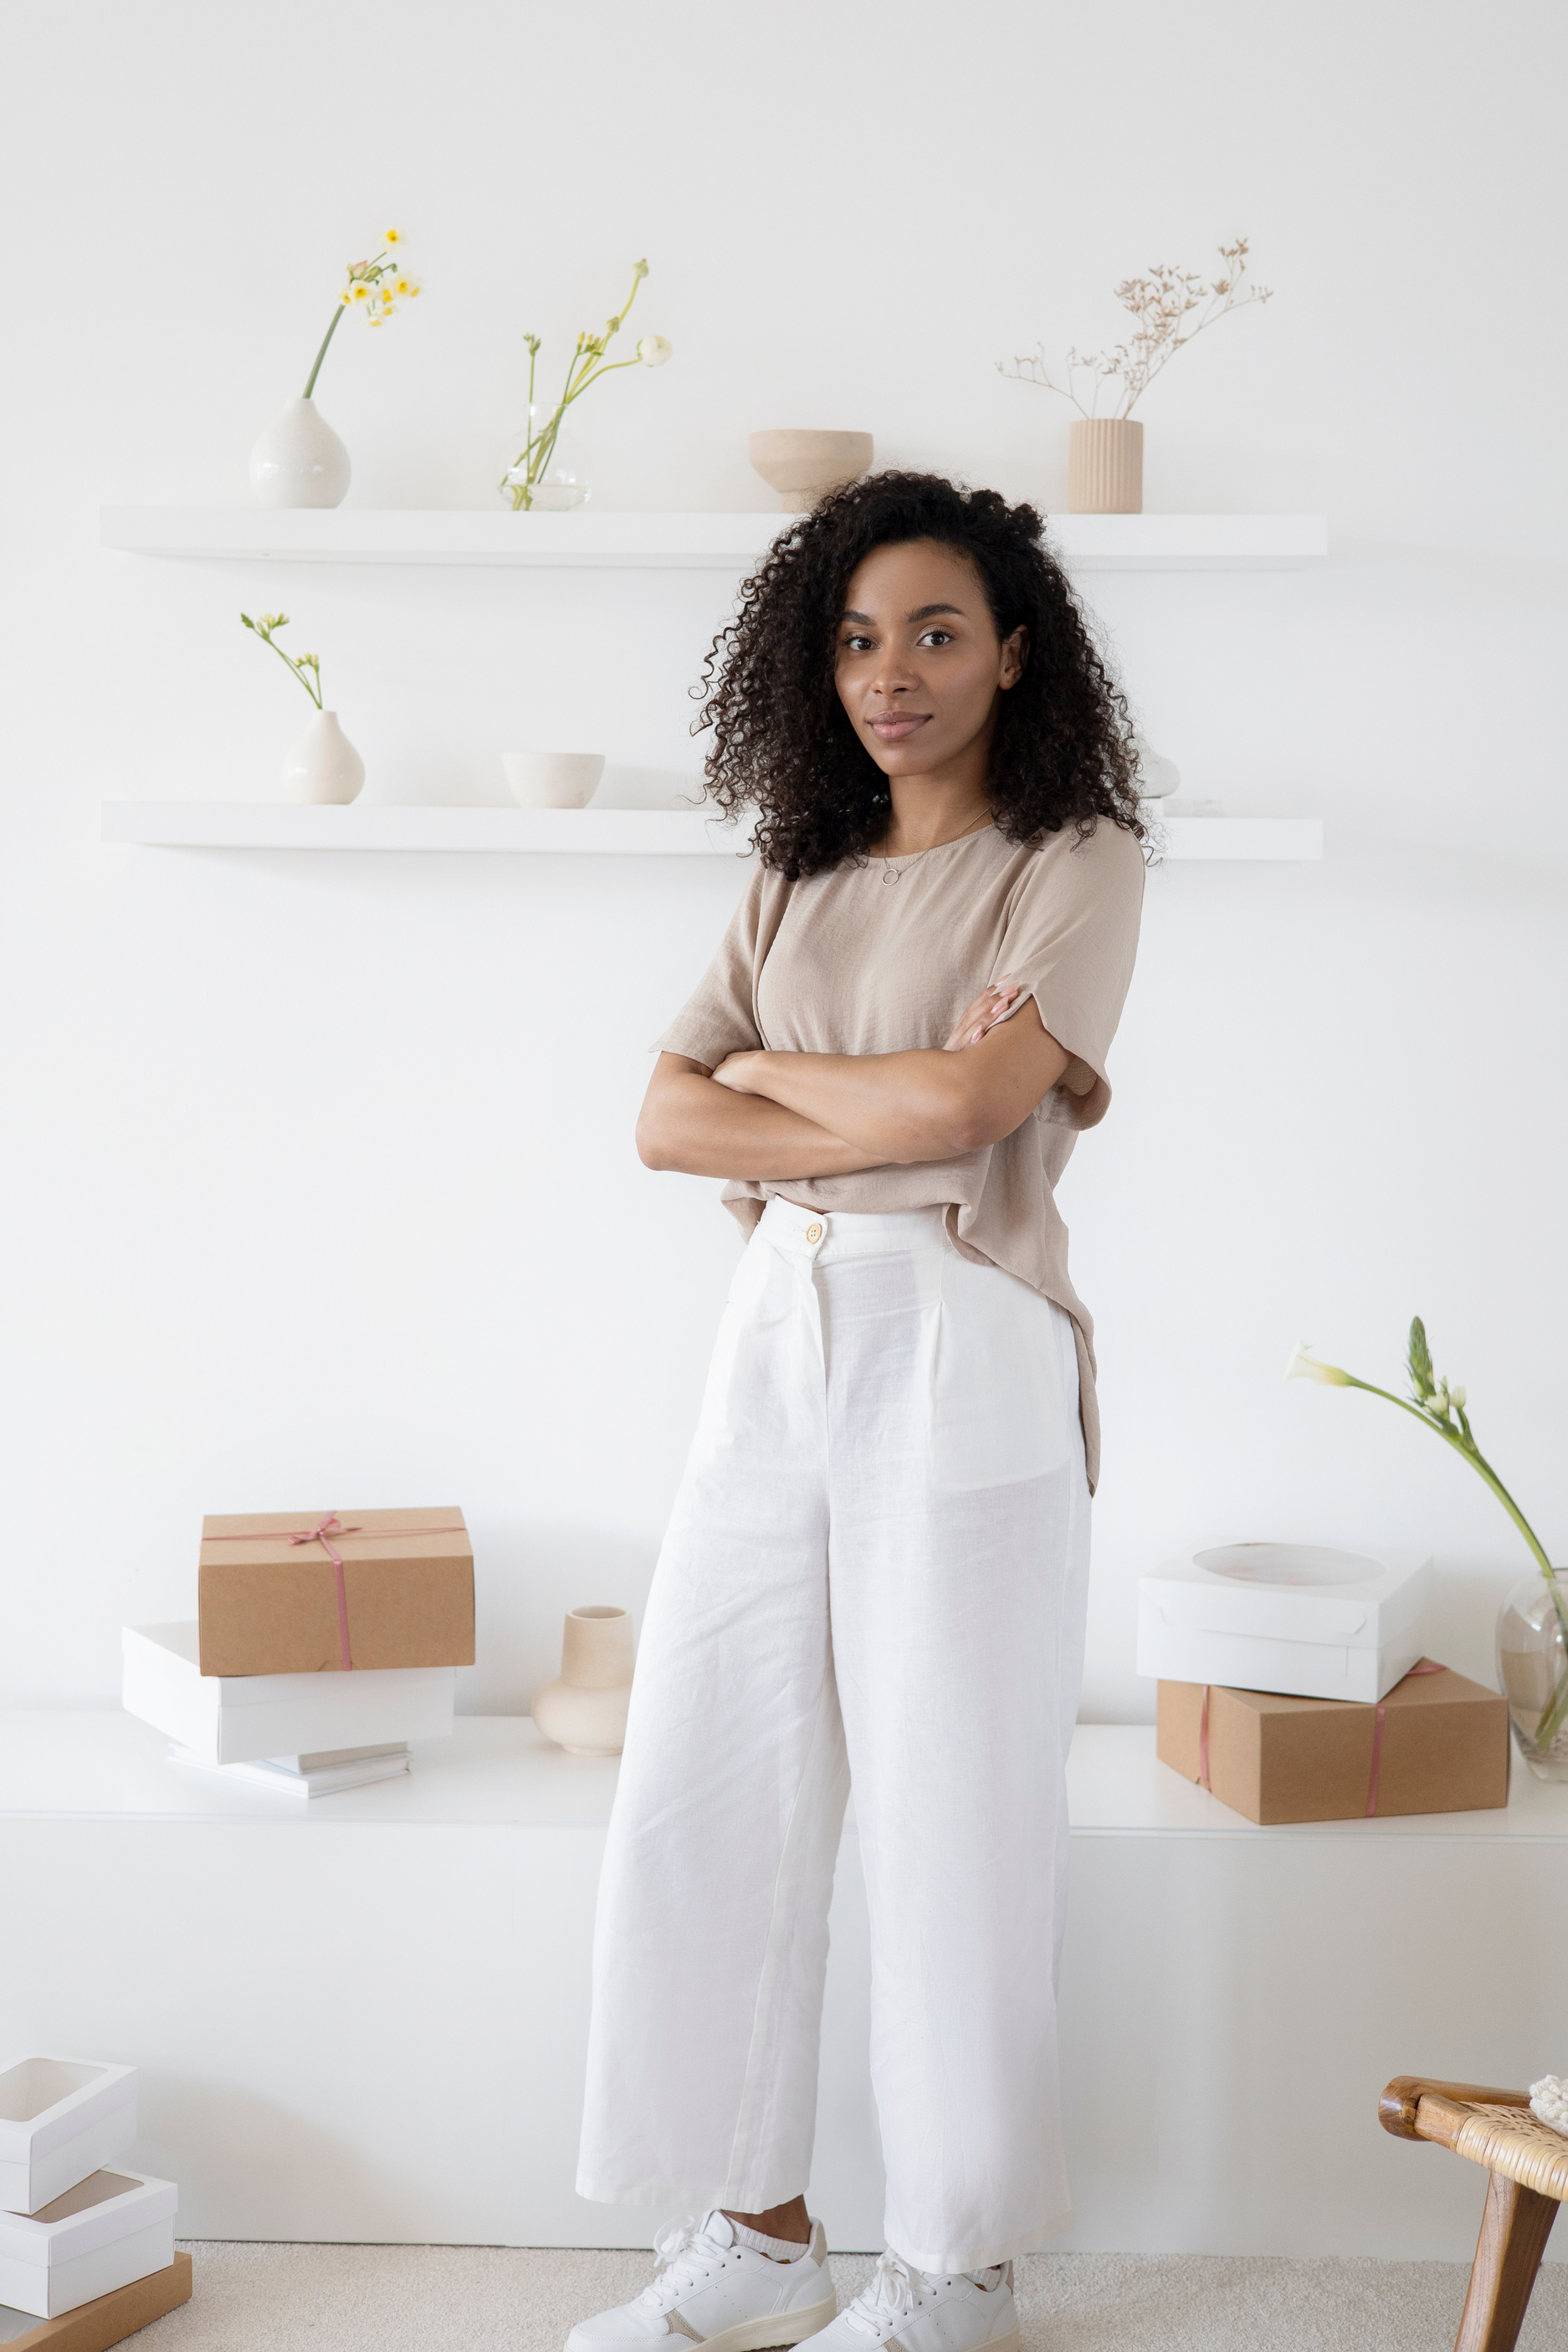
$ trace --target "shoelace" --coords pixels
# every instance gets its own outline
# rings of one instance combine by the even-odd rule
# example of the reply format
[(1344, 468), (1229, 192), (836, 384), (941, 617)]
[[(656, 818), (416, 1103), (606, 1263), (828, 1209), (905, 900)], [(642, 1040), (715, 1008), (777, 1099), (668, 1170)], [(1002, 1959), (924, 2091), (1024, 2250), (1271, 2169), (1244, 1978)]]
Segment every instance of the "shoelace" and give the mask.
[(662, 2310), (672, 2293), (678, 2297), (693, 2287), (715, 2263), (721, 2263), (729, 2250), (700, 2227), (705, 2216), (690, 2214), (657, 2235), (652, 2247), (661, 2264), (654, 2280), (637, 2299), (637, 2305), (650, 2313)]
[(889, 2249), (881, 2254), (869, 2285), (848, 2305), (845, 2316), (848, 2326), (866, 2335), (879, 2336), (888, 2318), (899, 2318), (917, 2308), (921, 2275), (899, 2254)]

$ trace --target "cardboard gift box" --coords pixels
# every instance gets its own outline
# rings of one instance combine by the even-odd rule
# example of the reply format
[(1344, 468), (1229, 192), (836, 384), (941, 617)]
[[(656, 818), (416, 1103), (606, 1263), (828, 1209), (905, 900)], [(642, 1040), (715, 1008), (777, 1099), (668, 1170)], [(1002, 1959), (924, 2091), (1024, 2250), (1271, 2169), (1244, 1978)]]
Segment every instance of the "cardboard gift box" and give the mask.
[(33, 2214), (131, 2147), (137, 2131), (137, 2070), (132, 2066), (37, 2056), (22, 2059), (0, 2071), (0, 2213)]
[(1409, 1672), (1422, 1653), (1422, 1621), (1431, 1580), (1430, 1555), (1373, 1547), (1356, 1554), (1318, 1546), (1250, 1543), (1194, 1546), (1140, 1579), (1136, 1667), (1148, 1677), (1373, 1704)]
[[(199, 1664), (203, 1675), (244, 1676), (459, 1666), (475, 1663), (473, 1558), (460, 1509), (442, 1508), (208, 1516), (204, 1521), (198, 1580)], [(348, 1741), (302, 1740), (285, 1747), (346, 1745)]]
[(1167, 1681), (1159, 1683), (1156, 1745), (1160, 1759), (1258, 1825), (1503, 1808), (1509, 1800), (1510, 1727), (1507, 1703), (1499, 1694), (1424, 1659), (1375, 1705), (1313, 1699), (1267, 1692)]
[(192, 2257), (178, 2251), (170, 2265), (53, 2318), (42, 2318), (0, 2304), (0, 2344), (8, 2352), (104, 2352), (191, 2299), (193, 2284)]
[(0, 2305), (48, 2318), (68, 2311), (174, 2263), (174, 2228), (178, 2195), (174, 2182), (106, 2169), (97, 2171), (29, 2217), (0, 2210)]
[(201, 1673), (196, 1622), (185, 1622), (122, 1629), (122, 1702), (125, 1711), (165, 1732), (195, 1760), (215, 1766), (451, 1736), (455, 1711), (455, 1669), (447, 1667), (386, 1669), (332, 1675), (305, 1674), (216, 1676)]

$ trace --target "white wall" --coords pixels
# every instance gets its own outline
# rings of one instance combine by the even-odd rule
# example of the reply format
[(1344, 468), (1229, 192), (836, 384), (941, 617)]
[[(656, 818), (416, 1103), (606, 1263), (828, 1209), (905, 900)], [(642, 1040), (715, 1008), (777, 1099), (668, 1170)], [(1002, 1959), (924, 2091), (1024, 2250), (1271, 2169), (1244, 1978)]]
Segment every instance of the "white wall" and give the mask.
[(755, 507), (747, 431), (789, 422), (872, 427), (882, 460), (942, 467), (1061, 507), (1068, 412), (994, 372), (997, 356), (1111, 333), (1113, 281), (1155, 258), (1198, 268), (1239, 227), (1278, 298), (1184, 353), (1146, 403), (1149, 507), (1327, 510), (1334, 557), (1314, 575), (1099, 578), (1093, 593), (1147, 728), (1198, 790), (1241, 810), (1325, 815), (1325, 864), (1157, 874), (1106, 1126), (1084, 1141), (1065, 1189), (1079, 1286), (1099, 1315), (1107, 1433), (1087, 1715), (1147, 1715), (1130, 1654), (1133, 1577), (1196, 1530), (1429, 1543), (1443, 1571), (1443, 1654), (1483, 1672), (1495, 1595), (1527, 1562), (1479, 1484), (1373, 1401), (1279, 1384), (1296, 1337), (1391, 1381), (1415, 1308), (1546, 1538), (1568, 1552), (1562, 1467), (1563, 849), (1562, 332), (1552, 180), (1563, 36), (1542, 5), (949, 6), (467, 5), (98, 4), (15, 15), (0, 100), (6, 254), (4, 779), (4, 1493), (0, 1701), (113, 1703), (119, 1622), (189, 1613), (203, 1509), (459, 1500), (479, 1540), (483, 1648), (465, 1704), (520, 1711), (552, 1668), (564, 1604), (642, 1598), (735, 1245), (709, 1184), (642, 1172), (629, 1140), (647, 1043), (701, 968), (740, 885), (725, 864), (170, 853), (100, 847), (101, 798), (268, 795), (305, 703), (236, 614), (288, 609), (384, 798), (500, 796), (498, 751), (526, 740), (603, 745), (617, 794), (697, 772), (686, 692), (727, 593), (717, 575), (426, 572), (146, 562), (98, 551), (100, 502), (243, 502), (249, 441), (304, 376), (345, 261), (395, 219), (428, 291), (379, 335), (347, 321), (319, 392), (353, 455), (355, 503), (487, 506), (498, 448), (519, 416), (523, 329), (545, 333), (548, 383), (571, 333), (619, 301), (635, 256), (654, 266), (638, 310), (677, 345), (668, 368), (612, 380), (584, 408), (575, 450), (603, 507)]

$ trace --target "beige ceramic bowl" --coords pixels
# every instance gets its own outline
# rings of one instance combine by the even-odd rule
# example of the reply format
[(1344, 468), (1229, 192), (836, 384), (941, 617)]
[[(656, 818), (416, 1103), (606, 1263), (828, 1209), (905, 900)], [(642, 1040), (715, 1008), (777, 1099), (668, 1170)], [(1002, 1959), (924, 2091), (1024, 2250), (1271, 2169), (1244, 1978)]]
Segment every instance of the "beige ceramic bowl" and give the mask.
[(750, 436), (749, 462), (775, 490), (783, 511), (801, 511), (812, 508), (833, 488), (856, 479), (871, 467), (874, 455), (874, 437), (868, 433), (795, 429), (761, 431)]
[(605, 764), (605, 755), (576, 752), (513, 751), (501, 755), (506, 780), (515, 803), (525, 808), (582, 808), (590, 801), (599, 782)]

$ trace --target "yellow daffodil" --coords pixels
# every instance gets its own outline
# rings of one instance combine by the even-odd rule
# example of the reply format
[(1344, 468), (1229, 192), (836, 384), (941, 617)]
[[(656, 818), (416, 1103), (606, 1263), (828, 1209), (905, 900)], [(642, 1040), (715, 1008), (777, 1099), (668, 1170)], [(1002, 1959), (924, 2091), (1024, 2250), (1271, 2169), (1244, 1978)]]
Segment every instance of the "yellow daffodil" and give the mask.
[(401, 233), (394, 226), (385, 231), (384, 242), (389, 245), (395, 245), (401, 242)]

